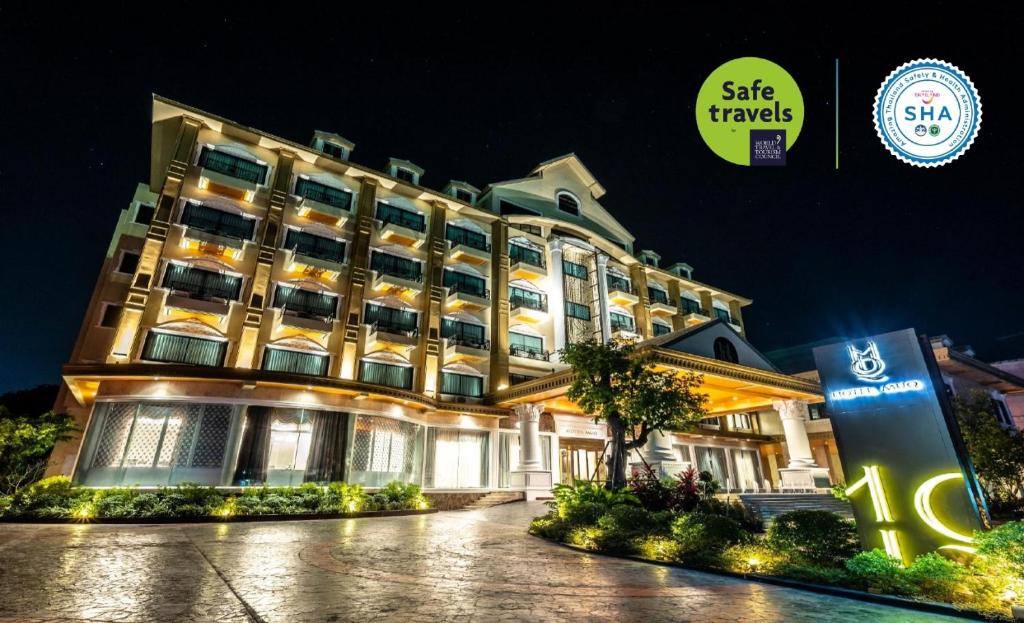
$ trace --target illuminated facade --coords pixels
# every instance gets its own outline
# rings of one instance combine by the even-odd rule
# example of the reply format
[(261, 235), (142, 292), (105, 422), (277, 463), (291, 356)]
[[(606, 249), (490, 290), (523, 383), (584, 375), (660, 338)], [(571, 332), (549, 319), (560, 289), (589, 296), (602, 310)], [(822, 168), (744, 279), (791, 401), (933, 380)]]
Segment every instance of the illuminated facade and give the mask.
[[(187, 481), (217, 485), (288, 484), (345, 480), (373, 487), (397, 478), (436, 490), (518, 488), (537, 493), (560, 481), (604, 476), (600, 460), (607, 432), (564, 397), (569, 377), (556, 352), (567, 343), (584, 339), (632, 338), (655, 350), (661, 367), (702, 372), (713, 415), (695, 433), (654, 435), (643, 458), (668, 470), (692, 464), (711, 471), (733, 491), (778, 488), (789, 475), (809, 487), (827, 485), (829, 472), (811, 456), (806, 427), (809, 405), (823, 400), (816, 382), (782, 374), (744, 339), (742, 310), (750, 300), (692, 279), (692, 267), (678, 262), (663, 270), (656, 252), (633, 250), (634, 238), (597, 202), (606, 192), (574, 154), (539, 163), (525, 178), (478, 187), (452, 180), (439, 192), (420, 185), (424, 171), (412, 162), (391, 158), (382, 172), (350, 161), (354, 144), (335, 134), (317, 131), (307, 147), (162, 98), (154, 97), (151, 176), (123, 210), (72, 355), (58, 406), (75, 416), (84, 433), (54, 451), (50, 473), (73, 473), (81, 483), (159, 485)], [(784, 438), (789, 458), (764, 450)]]

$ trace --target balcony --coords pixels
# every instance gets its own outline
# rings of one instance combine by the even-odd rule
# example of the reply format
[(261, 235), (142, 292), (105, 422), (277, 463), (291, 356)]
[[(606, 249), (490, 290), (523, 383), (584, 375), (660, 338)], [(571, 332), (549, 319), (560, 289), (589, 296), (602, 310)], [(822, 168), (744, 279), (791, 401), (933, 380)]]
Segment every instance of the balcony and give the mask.
[(352, 193), (338, 189), (304, 178), (299, 178), (295, 189), (296, 193), (300, 198), (296, 205), (297, 215), (311, 220), (339, 227), (343, 226), (351, 216)]
[(227, 316), (230, 310), (230, 301), (224, 298), (198, 296), (183, 290), (171, 290), (166, 297), (165, 307), (220, 316)]
[(334, 323), (334, 319), (313, 314), (284, 309), (281, 311), (280, 322), (281, 325), (305, 330), (323, 333), (330, 333), (333, 329)]
[(691, 311), (683, 315), (683, 320), (686, 325), (690, 326), (699, 324), (710, 321), (711, 318), (699, 311)]
[(245, 241), (239, 238), (221, 235), (193, 227), (186, 226), (182, 235), (180, 246), (186, 249), (208, 255), (220, 257), (228, 257), (232, 259), (241, 259), (244, 252)]
[(263, 163), (239, 157), (220, 150), (215, 150), (209, 147), (203, 147), (199, 160), (199, 188), (249, 202), (253, 201), (258, 188), (265, 183), (269, 166)]
[(532, 280), (544, 278), (548, 275), (543, 253), (539, 250), (515, 244), (511, 244), (509, 248), (510, 264), (510, 278)]
[(423, 289), (423, 282), (422, 275), (416, 276), (401, 276), (396, 274), (384, 273), (377, 273), (372, 283), (372, 288), (375, 292), (384, 293), (389, 293), (399, 295), (405, 295), (411, 297), (418, 295)]
[(426, 241), (426, 223), (423, 215), (382, 203), (378, 203), (376, 217), (378, 221), (379, 235), (380, 239), (395, 244), (416, 248), (420, 247)]
[(639, 303), (639, 297), (636, 291), (628, 287), (622, 287), (621, 285), (609, 283), (608, 299), (611, 304), (628, 307)]
[(419, 262), (411, 259), (399, 257), (378, 251), (374, 251), (371, 258), (370, 267), (376, 274), (371, 286), (374, 291), (381, 292), (389, 292), (394, 294), (414, 296), (420, 293), (423, 288), (423, 281), (422, 268)]
[(490, 342), (487, 340), (480, 340), (461, 338), (455, 335), (444, 338), (444, 359), (445, 363), (453, 363), (459, 361), (464, 361), (476, 363), (488, 359), (490, 355)]
[(290, 272), (298, 272), (308, 276), (326, 279), (332, 281), (337, 281), (341, 273), (342, 263), (306, 254), (296, 251), (292, 251), (290, 261), (286, 261), (286, 269)]
[(490, 290), (485, 290), (481, 293), (468, 290), (462, 290), (453, 288), (449, 288), (449, 292), (445, 304), (446, 310), (454, 311), (459, 310), (468, 310), (477, 311), (489, 309), (491, 305), (490, 296)]
[(650, 306), (650, 313), (655, 316), (660, 316), (669, 317), (675, 315), (677, 312), (677, 308), (667, 303), (659, 302), (652, 302)]
[(535, 367), (539, 364), (550, 363), (550, 352), (534, 349), (512, 344), (509, 348), (510, 364), (531, 367)]
[(399, 353), (406, 357), (419, 343), (419, 333), (417, 328), (405, 325), (380, 321), (370, 324), (367, 331), (366, 344), (366, 351), (371, 352), (383, 349)]
[(459, 227), (447, 225), (446, 238), (449, 242), (449, 259), (477, 266), (483, 265), (489, 262), (491, 258), (491, 245), (487, 241), (484, 234)]
[(547, 318), (547, 299), (546, 294), (521, 291), (514, 287), (509, 296), (510, 320), (533, 323), (541, 322)]

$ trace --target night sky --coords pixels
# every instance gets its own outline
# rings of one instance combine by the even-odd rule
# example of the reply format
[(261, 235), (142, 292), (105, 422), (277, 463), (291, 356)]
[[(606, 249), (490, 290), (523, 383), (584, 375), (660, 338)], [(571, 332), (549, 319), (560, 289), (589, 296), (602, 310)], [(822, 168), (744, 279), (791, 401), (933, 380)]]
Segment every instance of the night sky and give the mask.
[[(235, 13), (173, 2), (156, 15), (18, 14), (0, 7), (0, 121), (3, 125), (0, 155), (0, 292), (0, 392), (57, 380), (74, 341), (119, 211), (149, 174), (151, 92), (305, 144), (315, 129), (334, 131), (357, 143), (352, 160), (380, 169), (389, 155), (408, 159), (426, 168), (423, 184), (440, 190), (450, 177), (478, 185), (525, 176), (536, 163), (574, 151), (608, 191), (601, 201), (637, 238), (637, 247), (661, 252), (664, 265), (686, 260), (696, 279), (755, 300), (744, 312), (750, 340), (766, 351), (838, 335), (860, 335), (912, 326), (927, 334), (947, 333), (988, 361), (1024, 356), (1024, 289), (1022, 285), (1021, 147), (1024, 135), (1019, 18), (990, 14), (981, 26), (966, 24), (959, 4), (918, 5), (921, 14), (870, 20), (907, 23), (866, 28), (823, 18), (781, 28), (761, 17), (775, 4), (745, 13), (696, 15), (692, 11), (583, 9), (556, 16), (549, 5), (506, 4), (500, 13), (478, 16), (440, 6), (330, 15), (294, 3), (294, 13), (239, 4)], [(762, 56), (785, 66), (803, 90), (807, 120), (784, 168), (745, 168), (718, 159), (697, 135), (693, 106), (701, 83), (720, 63), (740, 56)], [(960, 159), (936, 170), (917, 169), (898, 161), (882, 147), (871, 122), (872, 101), (882, 80), (901, 63), (926, 56), (946, 60), (968, 73), (980, 92), (984, 116), (978, 140)], [(840, 169), (834, 170), (834, 58), (840, 59)]]

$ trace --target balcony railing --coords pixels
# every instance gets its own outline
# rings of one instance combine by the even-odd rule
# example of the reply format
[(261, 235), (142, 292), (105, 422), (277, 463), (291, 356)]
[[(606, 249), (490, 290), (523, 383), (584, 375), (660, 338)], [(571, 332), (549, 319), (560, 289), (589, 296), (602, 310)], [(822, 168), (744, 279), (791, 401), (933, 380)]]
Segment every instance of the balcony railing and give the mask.
[(335, 188), (304, 178), (299, 178), (296, 184), (296, 194), (304, 198), (347, 211), (351, 209), (352, 194), (343, 190)]
[(471, 295), (487, 299), (490, 299), (490, 292), (486, 287), (486, 283), (484, 279), (463, 273), (451, 270), (446, 270), (444, 276), (443, 285), (448, 288), (450, 292), (457, 292)]
[(651, 304), (659, 304), (670, 305), (667, 292), (660, 289), (648, 287), (648, 295)]
[(200, 167), (238, 179), (256, 184), (263, 184), (265, 180), (268, 169), (267, 165), (262, 164), (207, 147), (203, 147), (199, 161)]
[(684, 315), (693, 314), (703, 314), (700, 304), (696, 301), (683, 297), (681, 297), (679, 303), (680, 313)]
[(190, 201), (185, 203), (180, 222), (190, 228), (223, 237), (244, 240), (251, 240), (255, 230), (256, 220), (209, 207)]
[(510, 308), (523, 307), (530, 309), (547, 312), (548, 307), (546, 294), (526, 291), (515, 288), (510, 288), (509, 299)]
[(459, 245), (463, 245), (486, 252), (491, 252), (491, 246), (488, 242), (484, 234), (460, 227), (448, 225), (446, 232), (446, 239), (452, 242), (452, 246)]
[(539, 350), (519, 345), (512, 344), (509, 348), (510, 355), (520, 357), (532, 359), (540, 361), (550, 361), (550, 352)]
[(275, 293), (275, 304), (288, 314), (307, 318), (332, 319), (336, 316), (337, 304), (337, 297), (330, 295), (283, 286), (278, 286)]
[(510, 244), (509, 249), (510, 262), (513, 264), (517, 262), (522, 262), (534, 266), (545, 268), (545, 262), (544, 255), (538, 250), (516, 244)]
[(423, 279), (422, 271), (420, 263), (409, 259), (391, 255), (383, 252), (375, 251), (372, 256), (370, 268), (379, 274), (383, 274), (421, 283)]
[(631, 287), (630, 281), (627, 279), (611, 275), (607, 275), (607, 286), (609, 291), (618, 291), (636, 294)]
[(418, 336), (418, 315), (415, 311), (399, 309), (368, 303), (365, 308), (364, 315), (364, 322), (379, 331), (404, 335), (411, 337)]
[(240, 293), (242, 281), (241, 277), (233, 276), (211, 271), (175, 264), (171, 264), (166, 270), (162, 286), (178, 293), (187, 294), (189, 298), (204, 300), (222, 299), (227, 300), (237, 300)]
[(425, 216), (405, 210), (383, 203), (377, 203), (376, 218), (384, 225), (393, 224), (418, 232), (425, 232)]
[(379, 320), (370, 324), (371, 331), (388, 333), (398, 335), (403, 335), (407, 337), (419, 337), (419, 332), (418, 327), (396, 322), (391, 322), (383, 320)]
[(345, 254), (345, 242), (289, 229), (285, 241), (284, 248), (293, 250), (297, 254), (338, 263), (343, 263)]

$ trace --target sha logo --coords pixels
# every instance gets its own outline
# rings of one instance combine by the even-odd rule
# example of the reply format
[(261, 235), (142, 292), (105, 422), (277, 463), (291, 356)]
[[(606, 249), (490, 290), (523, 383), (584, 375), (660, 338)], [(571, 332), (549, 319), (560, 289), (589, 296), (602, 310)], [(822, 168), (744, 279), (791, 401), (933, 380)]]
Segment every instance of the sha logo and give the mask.
[(875, 100), (873, 114), (876, 131), (886, 149), (903, 162), (920, 167), (937, 167), (953, 161), (969, 148), (977, 136), (980, 128), (982, 108), (978, 92), (968, 76), (955, 66), (944, 61), (932, 59), (920, 59), (902, 65), (889, 75), (878, 90)]
[(866, 349), (860, 350), (851, 344), (847, 346), (851, 361), (851, 370), (858, 379), (864, 381), (878, 383), (887, 381), (889, 377), (884, 374), (886, 364), (879, 354), (877, 344), (873, 341), (868, 341)]

